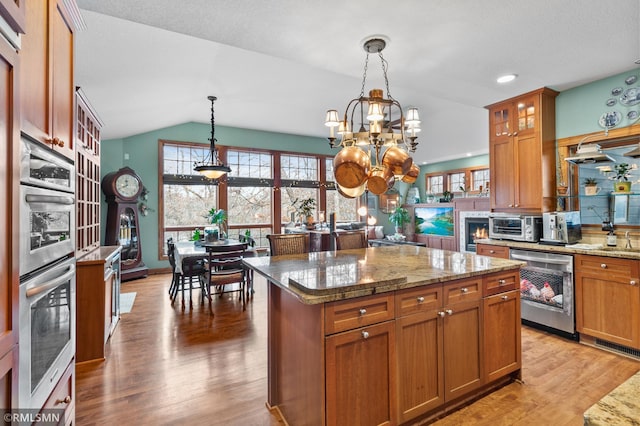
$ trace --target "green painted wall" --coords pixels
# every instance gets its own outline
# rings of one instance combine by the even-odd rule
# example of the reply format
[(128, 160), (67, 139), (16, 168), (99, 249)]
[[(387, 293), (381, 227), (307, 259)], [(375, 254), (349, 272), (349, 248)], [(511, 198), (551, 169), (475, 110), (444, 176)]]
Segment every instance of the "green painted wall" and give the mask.
[[(157, 246), (164, 243), (158, 241), (158, 139), (194, 142), (209, 144), (210, 124), (187, 123), (125, 138), (102, 141), (101, 176), (125, 166), (129, 166), (136, 171), (149, 191), (148, 206), (155, 211), (140, 217), (140, 234), (144, 262), (151, 269), (168, 267), (168, 262), (157, 260)], [(326, 139), (220, 126), (216, 126), (216, 137), (218, 145), (258, 148), (331, 155), (336, 152), (331, 150)], [(104, 244), (107, 207), (102, 196), (102, 233), (101, 240)]]

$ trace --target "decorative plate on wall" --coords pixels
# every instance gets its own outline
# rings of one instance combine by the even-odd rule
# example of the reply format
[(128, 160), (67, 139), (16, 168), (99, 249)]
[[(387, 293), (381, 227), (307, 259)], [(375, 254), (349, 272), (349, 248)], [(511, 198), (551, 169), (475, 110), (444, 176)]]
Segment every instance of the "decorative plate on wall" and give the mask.
[(627, 113), (627, 117), (629, 120), (633, 120), (637, 119), (639, 115), (638, 111), (632, 110)]
[(625, 83), (628, 85), (632, 85), (633, 84), (637, 81), (637, 76), (635, 75), (631, 75), (633, 76), (630, 76), (625, 79)]
[(606, 101), (606, 105), (609, 107), (613, 107), (617, 102), (618, 101), (614, 98), (610, 98)]
[(625, 90), (619, 100), (622, 105), (628, 106), (632, 106), (640, 103), (640, 88), (636, 87), (632, 87)]
[(618, 125), (622, 121), (622, 116), (620, 112), (616, 111), (611, 111), (603, 113), (598, 122), (601, 127), (606, 128), (612, 128)]
[(621, 87), (617, 87), (611, 90), (611, 95), (614, 96), (618, 96), (622, 93), (624, 89)]

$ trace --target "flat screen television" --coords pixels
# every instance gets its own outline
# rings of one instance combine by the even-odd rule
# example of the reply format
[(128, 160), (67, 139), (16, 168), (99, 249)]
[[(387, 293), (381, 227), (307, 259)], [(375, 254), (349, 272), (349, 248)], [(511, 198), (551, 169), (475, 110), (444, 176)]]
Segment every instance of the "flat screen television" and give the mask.
[(453, 207), (437, 207), (416, 207), (414, 210), (415, 233), (418, 234), (444, 236), (454, 236), (455, 223)]

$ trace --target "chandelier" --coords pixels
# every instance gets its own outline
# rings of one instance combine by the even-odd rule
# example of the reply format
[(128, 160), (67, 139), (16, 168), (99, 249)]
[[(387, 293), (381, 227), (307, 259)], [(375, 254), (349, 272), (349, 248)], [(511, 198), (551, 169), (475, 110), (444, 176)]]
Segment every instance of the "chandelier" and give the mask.
[[(341, 120), (336, 110), (327, 110), (325, 124), (331, 132), (328, 138), (330, 146), (340, 148), (333, 161), (335, 178), (338, 192), (345, 197), (354, 198), (362, 195), (366, 189), (377, 195), (382, 194), (394, 186), (395, 180), (412, 183), (417, 179), (420, 170), (409, 154), (415, 152), (417, 146), (416, 135), (420, 130), (420, 121), (417, 108), (408, 108), (405, 114), (400, 103), (391, 96), (387, 74), (388, 64), (381, 53), (387, 44), (383, 39), (376, 37), (365, 40), (363, 48), (367, 52), (360, 95), (349, 102)], [(386, 88), (386, 99), (382, 89), (372, 89), (365, 97), (365, 88), (369, 59), (369, 54), (377, 54), (380, 59)]]
[(218, 98), (214, 96), (208, 96), (208, 98), (211, 102), (211, 138), (209, 139), (210, 143), (210, 151), (206, 158), (201, 162), (194, 162), (194, 170), (200, 173), (210, 179), (218, 179), (227, 173), (231, 172), (231, 169), (219, 160), (217, 148), (215, 146), (216, 139), (215, 134), (214, 103)]

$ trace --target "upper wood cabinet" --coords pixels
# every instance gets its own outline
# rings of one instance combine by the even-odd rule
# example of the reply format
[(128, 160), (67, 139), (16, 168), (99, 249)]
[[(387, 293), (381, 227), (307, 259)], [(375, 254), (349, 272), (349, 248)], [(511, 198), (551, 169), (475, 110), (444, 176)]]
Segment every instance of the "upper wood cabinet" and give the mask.
[(486, 107), (489, 111), (490, 173), (491, 189), (490, 193), (491, 207), (492, 211), (533, 212), (552, 211), (555, 207), (553, 196), (555, 192), (555, 98), (559, 93), (547, 88), (543, 88), (515, 98), (509, 99)]
[(76, 10), (66, 9), (72, 2), (57, 0), (27, 1), (26, 8), (26, 34), (22, 37), (20, 78), (22, 131), (74, 161), (74, 103), (73, 58), (74, 45), (73, 32), (80, 18)]
[(0, 0), (0, 16), (8, 23), (12, 30), (18, 33), (25, 33), (25, 11), (27, 0)]
[(76, 153), (76, 205), (77, 209), (76, 226), (76, 255), (80, 257), (96, 248), (100, 245), (100, 221), (101, 217), (100, 200), (101, 195), (100, 154), (100, 135), (102, 123), (81, 89), (77, 88), (76, 94)]

